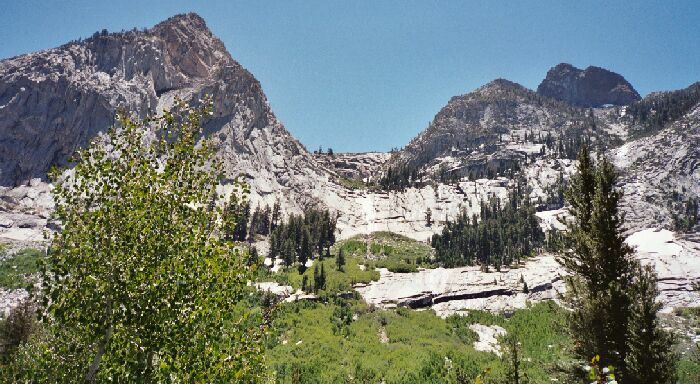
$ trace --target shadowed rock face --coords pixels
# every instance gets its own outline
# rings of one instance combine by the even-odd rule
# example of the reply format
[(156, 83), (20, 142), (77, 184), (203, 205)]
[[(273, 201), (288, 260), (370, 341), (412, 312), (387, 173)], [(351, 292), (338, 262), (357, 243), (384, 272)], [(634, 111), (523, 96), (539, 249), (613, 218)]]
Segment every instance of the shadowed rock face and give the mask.
[(584, 71), (569, 64), (561, 63), (549, 70), (546, 77), (538, 87), (537, 92), (544, 96), (564, 101), (577, 106), (586, 107), (599, 107), (607, 104), (616, 105), (626, 105), (642, 99), (630, 83), (625, 80), (623, 76), (599, 67), (589, 66)]

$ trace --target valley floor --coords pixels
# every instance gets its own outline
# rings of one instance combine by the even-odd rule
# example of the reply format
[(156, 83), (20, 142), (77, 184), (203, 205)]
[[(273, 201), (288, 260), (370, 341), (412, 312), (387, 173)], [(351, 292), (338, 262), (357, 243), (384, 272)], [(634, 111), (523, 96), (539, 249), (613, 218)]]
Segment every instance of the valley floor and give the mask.
[[(279, 306), (269, 343), (268, 361), (278, 383), (366, 382), (403, 383), (426, 382), (473, 382), (477, 376), (491, 380), (502, 379), (507, 369), (509, 352), (504, 340), (514, 336), (521, 345), (522, 368), (532, 383), (579, 382), (572, 374), (582, 367), (574, 358), (565, 320), (566, 311), (556, 303), (557, 289), (563, 288), (554, 256), (542, 255), (526, 261), (521, 268), (484, 272), (477, 267), (437, 268), (420, 257), (431, 251), (424, 244), (389, 233), (377, 233), (353, 238), (335, 244), (331, 258), (315, 262), (302, 274), (295, 268), (280, 267), (277, 272), (262, 275), (260, 289), (286, 299)], [(668, 307), (662, 318), (665, 325), (676, 330), (678, 341), (680, 383), (695, 383), (700, 371), (697, 358), (700, 329), (700, 312), (696, 309)], [(678, 240), (662, 230), (630, 237), (630, 242), (639, 246), (642, 258), (660, 254), (662, 264), (674, 258), (662, 252), (676, 249)], [(326, 289), (310, 293), (300, 292), (303, 275), (312, 276), (312, 266), (324, 265), (328, 280)], [(349, 255), (342, 271), (336, 269), (335, 257), (341, 248)], [(384, 259), (370, 252), (371, 244), (383, 244), (383, 250), (392, 249)], [(491, 297), (463, 298), (470, 293), (493, 291), (503, 289)], [(417, 267), (413, 272), (397, 272), (397, 261)], [(531, 287), (523, 293), (521, 275)], [(456, 301), (446, 300), (452, 294)]]

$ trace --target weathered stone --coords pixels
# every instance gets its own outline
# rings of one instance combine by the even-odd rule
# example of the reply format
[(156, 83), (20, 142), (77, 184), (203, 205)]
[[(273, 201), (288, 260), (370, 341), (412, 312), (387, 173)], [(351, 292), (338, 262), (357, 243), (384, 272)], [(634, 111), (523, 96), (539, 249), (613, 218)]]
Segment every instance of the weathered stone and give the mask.
[(600, 107), (606, 105), (627, 105), (642, 98), (627, 80), (618, 74), (599, 67), (589, 66), (584, 71), (566, 63), (561, 63), (549, 70), (545, 78), (538, 87), (537, 92), (541, 95), (570, 103), (577, 106), (586, 107)]

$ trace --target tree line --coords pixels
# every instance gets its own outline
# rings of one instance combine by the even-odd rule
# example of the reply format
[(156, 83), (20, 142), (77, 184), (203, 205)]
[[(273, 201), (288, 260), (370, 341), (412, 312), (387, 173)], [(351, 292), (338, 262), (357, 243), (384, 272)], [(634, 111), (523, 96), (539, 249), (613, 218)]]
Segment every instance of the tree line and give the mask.
[(506, 201), (493, 197), (488, 201), (481, 201), (479, 214), (469, 215), (463, 211), (455, 221), (447, 223), (441, 234), (434, 235), (431, 239), (431, 245), (436, 249), (436, 260), (446, 267), (453, 267), (478, 264), (487, 269), (492, 266), (499, 270), (504, 265), (520, 262), (521, 258), (529, 256), (533, 251), (542, 246), (545, 238), (535, 215), (535, 208), (531, 203), (524, 183), (518, 183), (510, 193)]
[(337, 217), (328, 210), (310, 209), (299, 215), (291, 214), (284, 223), (280, 223), (271, 233), (269, 238), (270, 252), (270, 258), (281, 258), (288, 267), (298, 263), (300, 272), (304, 273), (306, 261), (316, 258), (330, 257), (330, 248), (335, 242), (335, 233)]
[(700, 82), (693, 84), (687, 88), (680, 90), (655, 94), (650, 96), (627, 107), (626, 111), (632, 118), (633, 122), (641, 125), (641, 129), (638, 133), (642, 134), (656, 131), (660, 129), (667, 123), (676, 120), (686, 114), (689, 110), (700, 102)]
[(249, 201), (242, 199), (233, 192), (224, 210), (224, 219), (227, 223), (224, 228), (224, 234), (227, 239), (233, 241), (254, 241), (256, 235), (261, 235), (268, 236), (279, 225), (281, 218), (281, 207), (279, 202), (275, 202), (273, 206), (266, 205), (264, 208), (260, 206), (256, 206), (252, 213)]

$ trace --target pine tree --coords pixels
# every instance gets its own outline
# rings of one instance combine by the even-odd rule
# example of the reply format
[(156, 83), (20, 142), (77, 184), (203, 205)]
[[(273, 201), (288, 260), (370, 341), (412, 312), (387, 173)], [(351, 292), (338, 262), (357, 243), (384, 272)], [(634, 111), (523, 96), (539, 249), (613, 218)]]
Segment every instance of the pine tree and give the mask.
[(621, 230), (622, 220), (617, 207), (621, 193), (615, 190), (615, 176), (613, 166), (605, 159), (600, 159), (597, 168), (592, 162), (585, 146), (579, 154), (578, 173), (572, 177), (567, 194), (570, 204), (570, 212), (576, 217), (570, 224), (569, 249), (559, 260), (573, 275), (567, 279), (568, 304), (577, 310), (570, 314), (571, 333), (576, 336), (581, 357), (586, 359), (600, 354), (602, 366), (612, 365), (624, 373), (625, 345), (629, 302), (624, 290), (630, 283), (631, 250), (623, 241)]
[(558, 259), (572, 275), (567, 278), (567, 293), (564, 301), (573, 309), (569, 317), (571, 330), (577, 341), (577, 351), (583, 360), (599, 354), (601, 366), (614, 365), (619, 382), (625, 383), (667, 383), (672, 378), (673, 364), (668, 335), (656, 325), (656, 315), (659, 308), (654, 304), (657, 294), (655, 273), (649, 268), (641, 268), (638, 261), (633, 258), (633, 251), (624, 241), (623, 229), (624, 219), (618, 208), (622, 193), (615, 188), (616, 174), (613, 166), (606, 158), (600, 158), (595, 166), (588, 155), (587, 147), (583, 146), (579, 156), (578, 172), (572, 177), (566, 195), (570, 205), (570, 211), (576, 218), (569, 223), (569, 233), (566, 240), (568, 250)]
[(319, 280), (319, 288), (322, 289), (326, 289), (326, 275), (324, 265), (324, 263), (321, 263), (320, 273)]
[(250, 248), (248, 256), (246, 260), (246, 264), (249, 268), (250, 267), (258, 265), (259, 261), (259, 254), (256, 247), (254, 247), (254, 246)]
[(343, 271), (345, 263), (345, 257), (343, 249), (341, 248), (338, 253), (337, 257), (336, 258), (336, 267), (338, 271)]
[(272, 211), (271, 215), (270, 224), (270, 233), (278, 226), (280, 221), (281, 215), (281, 206), (279, 202), (280, 201), (275, 201)]
[(308, 277), (305, 273), (302, 278), (302, 284), (301, 289), (303, 292), (307, 292), (309, 291), (308, 286)]
[(286, 266), (292, 266), (295, 261), (297, 257), (295, 248), (293, 240), (289, 239), (285, 239), (282, 251), (282, 257), (284, 261)]
[(521, 344), (515, 335), (508, 334), (504, 337), (505, 347), (507, 348), (502, 359), (506, 368), (506, 379), (508, 384), (525, 384), (529, 382), (527, 375), (522, 372)]
[(595, 279), (594, 272), (590, 269), (593, 265), (592, 252), (589, 248), (590, 241), (588, 240), (592, 210), (592, 204), (595, 186), (594, 166), (589, 154), (587, 146), (584, 146), (578, 155), (576, 173), (572, 176), (565, 194), (566, 199), (569, 204), (569, 211), (574, 217), (574, 223), (569, 223), (570, 241), (571, 250), (558, 260), (569, 270), (578, 275), (586, 276)]
[(637, 263), (635, 267), (635, 281), (632, 285), (629, 330), (627, 345), (628, 351), (626, 357), (627, 373), (626, 380), (631, 383), (644, 384), (658, 384), (675, 383), (676, 377), (676, 367), (675, 362), (678, 358), (671, 350), (673, 343), (673, 339), (670, 334), (661, 328), (657, 315), (662, 305), (655, 300), (659, 293), (657, 285), (657, 276), (652, 267), (648, 266), (643, 267)]
[(321, 282), (318, 268), (318, 264), (315, 264), (314, 267), (313, 274), (313, 278), (314, 286), (313, 288), (314, 292), (317, 292), (320, 288), (321, 290)]
[(306, 262), (311, 259), (312, 255), (311, 236), (308, 229), (304, 227), (301, 244), (300, 251), (298, 255), (299, 269), (299, 273), (303, 274), (306, 269)]

